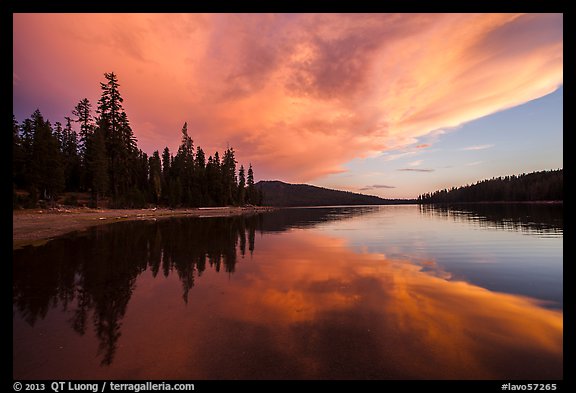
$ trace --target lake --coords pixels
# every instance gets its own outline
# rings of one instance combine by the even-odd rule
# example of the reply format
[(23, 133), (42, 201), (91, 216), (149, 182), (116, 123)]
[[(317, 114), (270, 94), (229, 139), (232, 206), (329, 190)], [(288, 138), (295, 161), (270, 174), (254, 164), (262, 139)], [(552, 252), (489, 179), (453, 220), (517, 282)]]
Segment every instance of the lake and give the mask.
[(217, 218), (178, 218), (120, 223), (95, 227), (52, 240), (43, 246), (18, 249), (13, 252), (13, 378), (18, 379), (553, 379), (562, 379), (563, 349), (563, 205), (486, 205), (447, 207), (408, 205), (284, 209), (255, 215)]

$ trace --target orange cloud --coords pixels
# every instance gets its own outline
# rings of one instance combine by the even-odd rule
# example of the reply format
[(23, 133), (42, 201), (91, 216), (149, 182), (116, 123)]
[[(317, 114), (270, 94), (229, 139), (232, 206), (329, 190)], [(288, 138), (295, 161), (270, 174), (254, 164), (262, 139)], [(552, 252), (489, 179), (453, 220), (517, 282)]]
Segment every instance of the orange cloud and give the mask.
[(193, 138), (210, 153), (229, 144), (235, 147), (240, 161), (252, 161), (260, 177), (304, 181), (344, 170), (342, 164), (352, 159), (410, 144), (437, 129), (451, 127), (537, 98), (556, 90), (563, 82), (562, 14), (399, 14), (302, 14), (210, 14), (206, 15), (148, 14), (15, 14), (14, 19), (14, 40), (15, 104), (22, 106), (28, 101), (30, 114), (37, 106), (68, 111), (86, 94), (95, 102), (103, 72), (114, 70), (119, 76), (125, 105), (141, 147), (150, 152), (165, 145), (177, 148), (181, 123), (188, 121)]
[[(554, 379), (561, 376), (563, 323), (561, 312), (545, 309), (535, 300), (520, 296), (493, 292), (462, 281), (450, 281), (450, 274), (437, 267), (433, 261), (427, 262), (428, 273), (410, 261), (388, 258), (384, 255), (352, 252), (347, 249), (344, 240), (297, 231), (280, 239), (270, 238), (259, 252), (265, 253), (268, 246), (276, 252), (273, 267), (261, 260), (254, 261), (263, 265), (252, 279), (237, 284), (231, 296), (238, 301), (226, 306), (222, 313), (232, 319), (274, 327), (278, 331), (286, 330), (286, 334), (278, 334), (286, 340), (278, 344), (278, 348), (288, 352), (297, 348), (290, 333), (297, 326), (319, 325), (326, 318), (336, 318), (335, 323), (350, 327), (357, 334), (363, 328), (369, 329), (361, 334), (376, 336), (372, 349), (413, 377), (420, 378), (489, 378), (504, 379), (547, 374)], [(352, 322), (343, 317), (350, 313), (354, 315), (370, 316), (370, 321)], [(523, 361), (523, 353), (532, 353), (533, 364)], [(376, 337), (394, 337), (393, 341), (380, 342)], [(295, 351), (290, 355), (301, 359), (305, 354)], [(298, 250), (298, 258), (294, 259), (294, 249)]]
[[(136, 379), (300, 379), (522, 379), (562, 379), (563, 312), (545, 308), (535, 299), (490, 291), (469, 283), (451, 280), (451, 276), (432, 260), (422, 261), (420, 266), (409, 260), (350, 250), (345, 239), (294, 229), (279, 235), (269, 233), (258, 239), (254, 255), (239, 260), (232, 275), (210, 269), (195, 273), (195, 284), (186, 303), (182, 300), (182, 283), (175, 272), (165, 277), (154, 277), (147, 271), (138, 278), (122, 327), (120, 344), (112, 367), (84, 367), (95, 362), (96, 338), (87, 335), (79, 346), (76, 336), (58, 336), (68, 356), (39, 368), (36, 375), (61, 378)], [(61, 367), (66, 358), (68, 367)]]
[[(466, 282), (450, 280), (451, 276), (432, 261), (425, 261), (426, 272), (409, 260), (395, 259), (379, 254), (351, 252), (344, 239), (312, 234), (308, 231), (295, 230), (280, 236), (267, 235), (265, 241), (259, 242), (253, 258), (242, 260), (231, 277), (208, 270), (198, 279), (186, 308), (191, 317), (178, 325), (166, 324), (165, 320), (180, 320), (184, 311), (172, 299), (180, 299), (181, 289), (177, 282), (153, 284), (165, 286), (171, 292), (156, 302), (146, 298), (130, 307), (141, 311), (148, 322), (127, 324), (123, 333), (124, 347), (116, 360), (130, 359), (146, 373), (151, 359), (170, 358), (172, 362), (157, 362), (154, 371), (155, 378), (178, 378), (183, 369), (189, 378), (254, 378), (261, 364), (278, 364), (282, 367), (264, 367), (262, 378), (366, 378), (387, 379), (557, 379), (562, 377), (562, 355), (563, 331), (562, 312), (545, 308), (535, 300), (520, 296), (493, 292)], [(146, 293), (145, 283), (138, 283), (139, 294)], [(139, 342), (143, 338), (162, 345), (148, 345)], [(114, 368), (107, 377), (121, 377)]]

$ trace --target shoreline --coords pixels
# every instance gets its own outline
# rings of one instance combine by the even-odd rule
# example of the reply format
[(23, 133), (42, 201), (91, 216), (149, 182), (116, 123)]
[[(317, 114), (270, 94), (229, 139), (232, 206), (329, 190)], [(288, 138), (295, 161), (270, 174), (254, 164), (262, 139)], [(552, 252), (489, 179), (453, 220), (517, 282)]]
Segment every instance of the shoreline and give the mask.
[(29, 245), (36, 246), (44, 244), (52, 239), (68, 233), (86, 229), (93, 226), (125, 221), (157, 219), (186, 216), (195, 217), (225, 217), (276, 210), (272, 207), (215, 207), (213, 208), (192, 208), (172, 209), (166, 208), (144, 209), (101, 209), (79, 208), (37, 209), (17, 210), (13, 211), (13, 250)]
[(537, 200), (535, 201), (475, 201), (445, 202), (417, 203), (420, 205), (479, 205), (483, 204), (487, 205), (491, 204), (512, 205), (516, 204), (529, 205), (558, 205), (563, 204), (563, 200)]

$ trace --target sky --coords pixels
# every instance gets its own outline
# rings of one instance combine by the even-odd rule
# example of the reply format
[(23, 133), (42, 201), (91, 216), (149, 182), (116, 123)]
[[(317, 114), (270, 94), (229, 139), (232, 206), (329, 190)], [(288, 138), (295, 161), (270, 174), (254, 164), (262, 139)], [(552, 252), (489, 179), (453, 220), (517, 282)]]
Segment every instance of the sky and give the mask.
[(13, 112), (20, 122), (38, 108), (52, 123), (63, 120), (84, 96), (96, 106), (105, 72), (117, 73), (126, 111), (140, 148), (149, 154), (166, 146), (175, 154), (180, 141), (182, 124), (187, 121), (189, 133), (208, 155), (234, 147), (239, 165), (253, 164), (256, 180), (279, 180), (348, 190), (391, 198), (413, 198), (424, 192), (472, 183), (487, 178), (563, 167), (563, 14), (117, 14), (13, 14)]

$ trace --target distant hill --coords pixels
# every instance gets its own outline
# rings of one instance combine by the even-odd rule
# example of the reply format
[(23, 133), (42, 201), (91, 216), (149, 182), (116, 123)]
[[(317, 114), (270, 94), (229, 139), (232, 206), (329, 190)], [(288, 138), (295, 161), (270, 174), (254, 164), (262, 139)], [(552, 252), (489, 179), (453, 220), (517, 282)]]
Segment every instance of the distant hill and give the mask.
[(346, 205), (369, 205), (392, 204), (415, 203), (415, 200), (384, 199), (376, 196), (362, 194), (345, 191), (341, 191), (303, 184), (291, 184), (279, 181), (259, 181), (255, 186), (263, 192), (263, 205), (292, 207), (297, 206), (323, 206)]
[(526, 174), (508, 176), (489, 179), (478, 182), (472, 185), (460, 186), (462, 187), (440, 190), (419, 196), (418, 201), (422, 203), (449, 203), (472, 202), (519, 202), (542, 201), (563, 201), (563, 169), (534, 172)]

